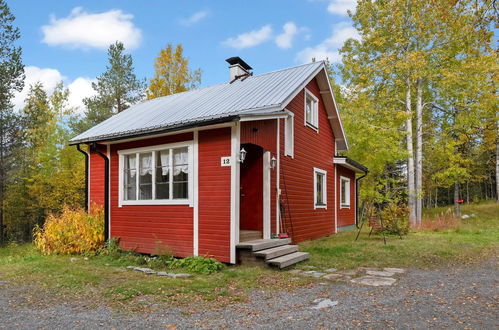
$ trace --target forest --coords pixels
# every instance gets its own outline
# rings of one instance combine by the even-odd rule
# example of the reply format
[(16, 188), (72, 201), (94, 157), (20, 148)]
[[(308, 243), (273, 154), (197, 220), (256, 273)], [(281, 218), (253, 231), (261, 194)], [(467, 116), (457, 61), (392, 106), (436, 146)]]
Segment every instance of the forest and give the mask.
[[(398, 205), (406, 207), (411, 227), (419, 227), (423, 220), (423, 209), (455, 204), (456, 216), (461, 216), (459, 205), (493, 199), (499, 201), (499, 111), (497, 94), (498, 66), (495, 34), (497, 12), (492, 1), (422, 1), (408, 0), (378, 1), (360, 0), (351, 16), (360, 38), (347, 40), (340, 51), (342, 59), (341, 65), (329, 65), (331, 81), (350, 147), (346, 155), (369, 167), (369, 175), (361, 181), (361, 200), (378, 205)], [(141, 101), (198, 88), (202, 81), (202, 70), (191, 68), (181, 45), (165, 42), (166, 47), (160, 50), (153, 64), (155, 74), (150, 80), (136, 76), (132, 57), (119, 40), (108, 46), (108, 63), (102, 63), (102, 73), (92, 85), (96, 95), (83, 100), (85, 107), (83, 114), (68, 105), (69, 92), (62, 82), (49, 94), (41, 83), (31, 85), (22, 109), (13, 109), (13, 96), (24, 88), (24, 69), (22, 48), (17, 44), (22, 32), (16, 26), (15, 19), (4, 0), (0, 0), (0, 244), (11, 241), (30, 241), (35, 225), (41, 226), (49, 215), (61, 212), (64, 207), (82, 207), (85, 199), (84, 156), (67, 143), (74, 136)]]

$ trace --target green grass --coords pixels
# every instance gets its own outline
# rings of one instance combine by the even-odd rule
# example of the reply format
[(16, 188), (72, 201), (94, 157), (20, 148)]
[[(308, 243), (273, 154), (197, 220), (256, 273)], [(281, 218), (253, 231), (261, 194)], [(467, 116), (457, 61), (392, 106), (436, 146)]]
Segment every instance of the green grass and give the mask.
[[(354, 241), (357, 231), (344, 232), (326, 238), (305, 242), (300, 245), (301, 250), (311, 253), (311, 258), (307, 263), (322, 269), (333, 267), (340, 269), (349, 269), (361, 266), (370, 267), (405, 267), (428, 268), (456, 263), (472, 262), (496, 253), (499, 241), (499, 204), (490, 202), (474, 205), (463, 205), (461, 214), (476, 215), (470, 218), (461, 220), (455, 228), (436, 231), (430, 230), (420, 230), (411, 232), (401, 240), (396, 236), (387, 236), (387, 245), (383, 244), (382, 235), (373, 235), (368, 238), (368, 228), (364, 228), (357, 242)], [(426, 210), (425, 218), (433, 218), (441, 214), (447, 214), (452, 212), (452, 207), (444, 207)]]
[[(0, 248), (0, 279), (21, 285), (28, 285), (40, 300), (52, 297), (73, 299), (81, 296), (95, 302), (138, 310), (151, 309), (151, 304), (155, 304), (161, 308), (170, 305), (216, 302), (208, 306), (218, 306), (245, 300), (247, 291), (254, 288), (274, 290), (292, 288), (315, 281), (308, 278), (290, 279), (294, 276), (288, 272), (281, 272), (262, 267), (230, 266), (219, 272), (209, 275), (194, 275), (186, 279), (178, 279), (148, 275), (125, 269), (129, 265), (138, 265), (143, 258), (130, 254), (87, 256), (88, 260), (81, 256), (41, 256), (31, 244), (13, 245)], [(426, 268), (458, 263), (472, 262), (496, 253), (499, 239), (499, 205), (491, 203), (463, 206), (463, 214), (475, 214), (475, 216), (463, 221), (453, 229), (438, 231), (423, 230), (412, 232), (402, 240), (395, 236), (389, 236), (386, 247), (380, 235), (367, 236), (367, 228), (362, 232), (358, 241), (354, 242), (356, 231), (344, 232), (330, 237), (302, 243), (299, 248), (312, 254), (310, 260), (297, 266), (312, 265), (320, 269), (330, 268), (347, 269), (359, 267), (407, 267)], [(445, 208), (428, 210), (428, 216), (433, 217), (446, 212)], [(71, 263), (71, 257), (77, 259)]]

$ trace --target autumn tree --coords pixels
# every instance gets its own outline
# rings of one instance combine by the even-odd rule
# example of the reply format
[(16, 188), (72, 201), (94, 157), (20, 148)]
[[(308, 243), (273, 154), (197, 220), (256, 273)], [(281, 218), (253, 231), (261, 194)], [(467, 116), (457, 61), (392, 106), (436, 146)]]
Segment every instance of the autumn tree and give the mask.
[(9, 174), (15, 163), (14, 152), (19, 143), (19, 119), (16, 113), (12, 109), (12, 105), (11, 100), (15, 91), (21, 91), (23, 87), (24, 77), (24, 67), (21, 60), (22, 49), (14, 44), (20, 37), (20, 33), (18, 28), (13, 25), (15, 18), (11, 13), (9, 8), (4, 0), (0, 0), (0, 246), (4, 241), (4, 210), (5, 188), (10, 180)]
[(108, 64), (104, 73), (97, 77), (97, 81), (92, 83), (92, 87), (97, 95), (82, 100), (86, 107), (85, 116), (82, 121), (77, 124), (77, 131), (83, 131), (130, 107), (144, 98), (146, 89), (145, 80), (138, 79), (134, 71), (132, 56), (129, 54), (125, 54), (125, 49), (123, 43), (117, 41), (108, 48)]
[(183, 56), (183, 48), (181, 44), (179, 44), (174, 48), (172, 44), (168, 44), (167, 47), (161, 50), (159, 55), (156, 59), (154, 65), (155, 72), (154, 77), (150, 81), (147, 93), (147, 98), (150, 99), (182, 92), (195, 88), (201, 83), (201, 69), (191, 70), (189, 67), (189, 60)]

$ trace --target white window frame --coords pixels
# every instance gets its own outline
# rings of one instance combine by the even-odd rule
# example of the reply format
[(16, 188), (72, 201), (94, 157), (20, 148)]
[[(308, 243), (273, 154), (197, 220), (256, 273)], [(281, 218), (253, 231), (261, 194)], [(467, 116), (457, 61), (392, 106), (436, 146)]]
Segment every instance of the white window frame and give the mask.
[[(319, 126), (319, 116), (318, 105), (319, 101), (317, 97), (311, 92), (307, 89), (305, 87), (304, 108), (304, 124), (318, 132)], [(307, 119), (306, 113), (307, 109), (307, 98), (311, 98), (313, 102), (312, 117), (312, 123), (308, 122)]]
[[(314, 199), (313, 201), (314, 205), (314, 209), (327, 209), (327, 171), (317, 168), (314, 167), (313, 172), (313, 183)], [(317, 174), (318, 174), (322, 175), (324, 179), (322, 187), (323, 191), (322, 193), (323, 197), (323, 204), (317, 204)]]
[[(350, 203), (350, 193), (351, 179), (347, 177), (341, 176), (340, 177), (340, 209), (350, 209), (351, 204)], [(342, 203), (343, 198), (342, 191), (342, 186), (345, 181), (345, 203)]]
[[(193, 193), (194, 189), (193, 166), (193, 141), (186, 141), (182, 142), (137, 148), (118, 150), (119, 160), (119, 186), (118, 190), (119, 196), (119, 207), (126, 205), (188, 205), (193, 207)], [(155, 200), (155, 187), (156, 161), (155, 152), (166, 149), (186, 148), (188, 148), (188, 199), (173, 199), (172, 193), (169, 200)], [(124, 200), (124, 189), (123, 185), (124, 179), (124, 159), (126, 155), (136, 154), (137, 168), (137, 181), (139, 176), (139, 160), (138, 153), (152, 152), (152, 167), (153, 171), (152, 180), (152, 195), (153, 199), (149, 200)], [(139, 190), (139, 186), (137, 182), (137, 195)], [(170, 157), (170, 169), (171, 167), (172, 157)]]
[(289, 156), (294, 159), (294, 113), (290, 112), (289, 111), (288, 117), (286, 117), (284, 121), (285, 131), (285, 135), (284, 139), (285, 141), (285, 156)]

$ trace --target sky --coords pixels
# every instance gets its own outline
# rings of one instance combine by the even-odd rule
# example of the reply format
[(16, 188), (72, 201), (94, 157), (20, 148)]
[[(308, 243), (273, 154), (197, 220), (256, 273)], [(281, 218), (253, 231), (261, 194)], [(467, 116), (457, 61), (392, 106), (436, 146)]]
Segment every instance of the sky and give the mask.
[(16, 18), (14, 24), (20, 29), (21, 37), (18, 43), (22, 48), (26, 74), (25, 89), (16, 95), (14, 101), (16, 108), (21, 108), (30, 84), (40, 81), (50, 93), (61, 79), (70, 91), (70, 104), (83, 110), (81, 99), (93, 95), (91, 82), (107, 69), (107, 47), (117, 40), (123, 42), (127, 52), (132, 55), (137, 76), (148, 80), (154, 75), (153, 64), (161, 49), (169, 43), (182, 44), (191, 69), (202, 68), (202, 87), (229, 81), (229, 70), (225, 59), (234, 56), (240, 56), (252, 67), (255, 74), (263, 73), (310, 62), (313, 57), (319, 60), (328, 58), (333, 64), (340, 61), (338, 50), (346, 39), (358, 37), (346, 10), (355, 10), (356, 0), (289, 0), (217, 1), (103, 0), (97, 1), (25, 0), (21, 1), (5, 0)]

